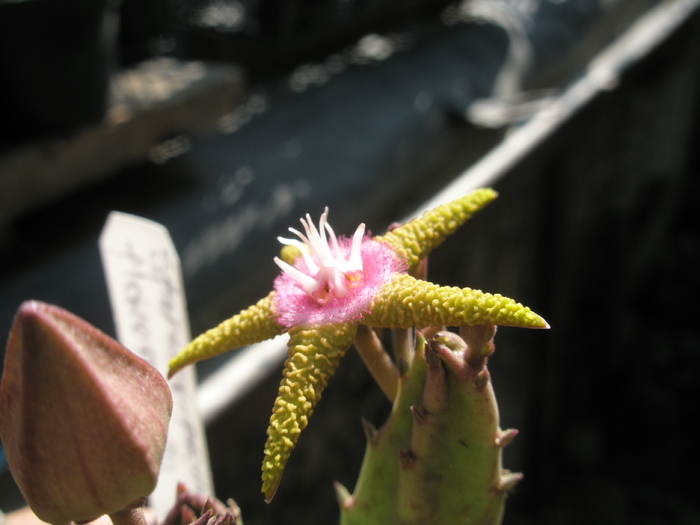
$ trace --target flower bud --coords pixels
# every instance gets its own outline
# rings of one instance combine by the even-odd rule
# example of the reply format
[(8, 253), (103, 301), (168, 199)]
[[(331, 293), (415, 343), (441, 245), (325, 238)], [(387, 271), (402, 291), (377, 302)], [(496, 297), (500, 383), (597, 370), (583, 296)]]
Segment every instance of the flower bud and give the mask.
[(57, 525), (71, 521), (82, 522), (138, 504), (155, 489), (166, 440), (173, 399), (165, 379), (149, 364), (85, 321), (60, 308), (37, 301), (27, 301), (20, 306), (9, 336), (0, 391), (0, 435), (13, 477), (30, 507), (41, 520)]

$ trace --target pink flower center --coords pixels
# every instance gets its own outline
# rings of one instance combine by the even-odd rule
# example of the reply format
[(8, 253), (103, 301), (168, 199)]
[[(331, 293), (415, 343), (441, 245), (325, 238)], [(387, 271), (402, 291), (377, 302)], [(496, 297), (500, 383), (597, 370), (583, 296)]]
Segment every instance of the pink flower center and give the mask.
[(344, 322), (357, 322), (370, 310), (373, 301), (380, 288), (392, 279), (398, 272), (406, 272), (405, 264), (389, 245), (372, 239), (365, 231), (365, 225), (361, 224), (351, 238), (337, 237), (327, 222), (328, 209), (326, 208), (320, 219), (318, 228), (312, 223), (309, 214), (301, 220), (305, 233), (289, 228), (299, 239), (279, 238), (283, 244), (298, 248), (299, 254), (293, 261), (285, 262), (278, 258), (274, 259), (282, 270), (273, 283), (275, 292), (272, 306), (277, 322), (284, 327), (303, 325), (320, 325)]
[(365, 224), (360, 224), (353, 236), (349, 251), (340, 245), (333, 230), (327, 221), (328, 211), (327, 206), (320, 218), (318, 230), (308, 214), (301, 221), (306, 234), (292, 228), (288, 229), (300, 239), (277, 238), (283, 244), (293, 246), (300, 250), (303, 263), (293, 266), (276, 257), (275, 262), (282, 270), (298, 284), (305, 293), (321, 304), (325, 304), (334, 298), (342, 298), (352, 289), (362, 284), (364, 278), (363, 263), (361, 250), (365, 228)]

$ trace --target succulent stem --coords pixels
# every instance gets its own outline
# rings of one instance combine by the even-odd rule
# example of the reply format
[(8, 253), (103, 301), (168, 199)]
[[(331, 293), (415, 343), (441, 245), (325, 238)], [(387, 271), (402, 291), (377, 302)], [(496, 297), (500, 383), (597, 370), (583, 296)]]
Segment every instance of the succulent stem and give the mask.
[(341, 525), (382, 525), (388, 523), (401, 525), (470, 523), (484, 525), (498, 525), (501, 521), (506, 493), (521, 479), (522, 475), (503, 471), (501, 461), (502, 450), (518, 433), (514, 430), (502, 431), (499, 427), (497, 406), (488, 371), (485, 366), (488, 355), (493, 351), (492, 335), (496, 332), (490, 326), (469, 329), (465, 334), (477, 348), (470, 348), (456, 333), (440, 332), (426, 342), (422, 334), (418, 334), (415, 351), (407, 373), (400, 378), (398, 390), (389, 420), (368, 441), (366, 453), (356, 488), (352, 496), (346, 494), (341, 505)]

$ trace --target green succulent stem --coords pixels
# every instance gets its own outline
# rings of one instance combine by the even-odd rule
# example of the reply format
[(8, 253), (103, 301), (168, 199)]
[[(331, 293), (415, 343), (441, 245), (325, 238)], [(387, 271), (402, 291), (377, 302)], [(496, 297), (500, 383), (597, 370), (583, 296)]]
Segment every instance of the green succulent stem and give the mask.
[[(394, 401), (389, 419), (381, 428), (368, 436), (366, 451), (354, 493), (341, 507), (341, 525), (367, 525), (396, 523), (400, 486), (400, 454), (408, 449), (410, 432), (413, 422), (411, 407), (420, 396), (422, 391), (426, 373), (425, 362), (420, 359), (414, 359), (407, 374), (403, 375), (400, 379), (397, 395)], [(425, 345), (425, 340), (419, 332), (416, 337), (416, 355), (421, 354)]]
[(448, 525), (461, 523), (496, 525), (501, 522), (506, 493), (522, 476), (502, 470), (501, 450), (515, 436), (516, 431), (502, 431), (499, 427), (498, 408), (484, 359), (477, 367), (472, 366), (467, 359), (470, 350), (464, 342), (454, 334), (441, 333), (427, 341), (419, 334), (416, 340), (415, 354), (407, 373), (401, 378), (397, 395), (388, 421), (368, 439), (366, 453), (354, 493), (344, 498), (341, 505), (341, 525), (383, 525), (389, 523), (400, 525)]

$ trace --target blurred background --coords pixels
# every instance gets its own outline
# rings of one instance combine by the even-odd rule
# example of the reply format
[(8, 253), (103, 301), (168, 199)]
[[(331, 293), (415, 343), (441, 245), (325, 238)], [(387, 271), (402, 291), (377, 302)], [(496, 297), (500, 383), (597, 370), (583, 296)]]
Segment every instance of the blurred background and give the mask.
[[(505, 453), (505, 466), (526, 476), (508, 502), (505, 524), (696, 524), (700, 519), (692, 478), (696, 455), (692, 415), (697, 414), (700, 366), (700, 332), (693, 307), (700, 285), (699, 178), (700, 2), (688, 0), (476, 0), (460, 2), (409, 0), (0, 0), (0, 330), (8, 332), (19, 303), (34, 298), (67, 308), (114, 336), (114, 328), (96, 240), (110, 210), (136, 214), (166, 225), (181, 257), (192, 331), (196, 335), (268, 293), (276, 271), (277, 238), (307, 212), (315, 216), (329, 205), (335, 232), (351, 233), (360, 221), (379, 234), (393, 221), (410, 216), (441, 191), (458, 192), (488, 183), (501, 195), (431, 256), (429, 278), (437, 283), (472, 287), (513, 297), (546, 317), (551, 331), (499, 330), (490, 369), (501, 408), (501, 427), (521, 430)], [(390, 408), (352, 350), (330, 384), (292, 458), (274, 502), (267, 506), (259, 492), (259, 470), (269, 412), (276, 393), (282, 364), (206, 424), (217, 497), (237, 500), (247, 525), (282, 523), (328, 524), (338, 520), (333, 480), (352, 488), (365, 450), (361, 416), (380, 426)], [(23, 504), (0, 455), (0, 508), (7, 512)], [(203, 382), (230, 357), (224, 356), (197, 367)]]

